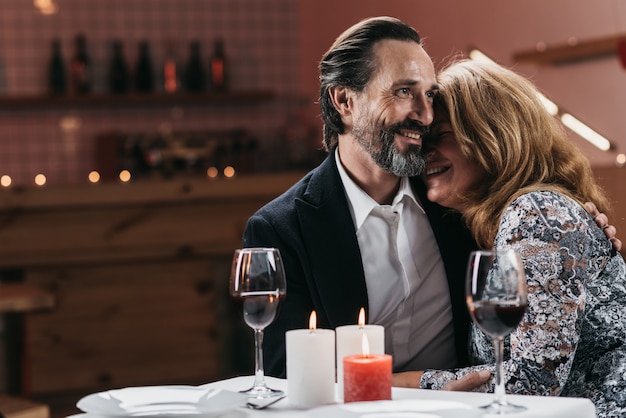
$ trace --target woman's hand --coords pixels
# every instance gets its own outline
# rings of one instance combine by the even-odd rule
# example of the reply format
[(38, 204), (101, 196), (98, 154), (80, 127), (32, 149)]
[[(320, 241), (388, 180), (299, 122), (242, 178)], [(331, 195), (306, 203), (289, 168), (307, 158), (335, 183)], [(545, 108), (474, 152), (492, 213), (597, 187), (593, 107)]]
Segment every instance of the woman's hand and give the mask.
[[(442, 387), (442, 390), (457, 391), (471, 391), (480, 386), (489, 380), (492, 374), (487, 370), (481, 370), (481, 371), (468, 374), (460, 379), (451, 381), (446, 384)], [(392, 385), (395, 387), (416, 388), (420, 388), (420, 382), (424, 371), (412, 371), (410, 372), (395, 373), (392, 377)]]
[(480, 386), (486, 382), (491, 378), (491, 372), (487, 370), (481, 370), (481, 371), (468, 374), (460, 379), (451, 381), (442, 387), (442, 390), (455, 391), (471, 391), (476, 388)]
[(411, 371), (409, 372), (394, 373), (392, 376), (392, 386), (396, 387), (413, 388), (420, 388), (420, 381), (424, 371)]

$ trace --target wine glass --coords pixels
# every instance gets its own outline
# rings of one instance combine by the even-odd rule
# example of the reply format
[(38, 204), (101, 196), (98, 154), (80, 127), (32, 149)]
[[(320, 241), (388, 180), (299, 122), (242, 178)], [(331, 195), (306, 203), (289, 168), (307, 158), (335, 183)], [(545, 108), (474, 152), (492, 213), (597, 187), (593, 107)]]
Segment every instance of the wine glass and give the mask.
[(253, 386), (249, 389), (242, 392), (256, 398), (265, 398), (282, 395), (282, 391), (270, 388), (266, 384), (264, 376), (262, 343), (263, 339), (263, 330), (275, 320), (280, 300), (286, 296), (286, 278), (281, 256), (279, 250), (275, 248), (246, 248), (235, 250), (230, 277), (230, 295), (243, 303), (243, 315), (245, 323), (254, 330), (255, 342), (255, 377)]
[(504, 414), (525, 411), (525, 407), (509, 403), (505, 398), (505, 388), (503, 378), (503, 339), (516, 328), (524, 315), (527, 305), (527, 286), (525, 273), (519, 255), (513, 250), (496, 250), (494, 251), (476, 251), (471, 253), (468, 265), (467, 275), (466, 300), (472, 319), (485, 334), (493, 339), (496, 364), (496, 379), (493, 402), (482, 407), (490, 414)]

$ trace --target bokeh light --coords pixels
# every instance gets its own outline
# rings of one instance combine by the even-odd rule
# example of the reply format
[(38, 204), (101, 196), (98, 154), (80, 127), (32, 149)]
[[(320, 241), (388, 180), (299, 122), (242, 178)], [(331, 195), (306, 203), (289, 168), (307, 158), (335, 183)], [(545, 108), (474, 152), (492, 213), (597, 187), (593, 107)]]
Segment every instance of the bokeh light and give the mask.
[(101, 177), (98, 171), (93, 170), (95, 171), (91, 171), (88, 175), (88, 180), (92, 183), (97, 183), (100, 181)]
[(46, 176), (43, 174), (37, 174), (34, 179), (35, 184), (38, 186), (43, 186), (46, 184), (47, 180)]
[(130, 171), (126, 170), (122, 170), (121, 172), (120, 170), (119, 177), (120, 181), (121, 181), (125, 183), (130, 181), (131, 177), (131, 175)]
[(235, 171), (234, 167), (230, 166), (226, 166), (223, 171), (224, 176), (227, 178), (231, 178), (235, 176)]

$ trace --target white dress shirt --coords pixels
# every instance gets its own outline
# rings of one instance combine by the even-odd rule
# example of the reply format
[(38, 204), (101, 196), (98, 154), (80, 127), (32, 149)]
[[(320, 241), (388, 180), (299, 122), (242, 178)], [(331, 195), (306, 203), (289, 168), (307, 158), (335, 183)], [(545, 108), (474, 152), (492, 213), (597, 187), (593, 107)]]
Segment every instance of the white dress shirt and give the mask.
[(379, 205), (352, 180), (343, 167), (336, 150), (337, 166), (345, 189), (355, 227), (363, 264), (369, 304), (369, 323), (383, 325), (385, 329), (385, 351), (393, 356), (394, 372), (433, 368), (444, 369), (456, 366), (456, 357), (450, 297), (443, 262), (430, 224), (406, 177), (401, 179), (400, 187), (391, 205)]

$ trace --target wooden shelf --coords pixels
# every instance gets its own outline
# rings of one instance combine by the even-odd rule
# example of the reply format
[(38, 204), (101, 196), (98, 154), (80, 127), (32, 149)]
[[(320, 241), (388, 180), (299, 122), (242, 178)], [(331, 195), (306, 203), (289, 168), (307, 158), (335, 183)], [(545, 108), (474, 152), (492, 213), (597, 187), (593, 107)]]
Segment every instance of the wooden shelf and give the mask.
[(540, 49), (536, 48), (515, 52), (512, 58), (517, 62), (522, 62), (533, 63), (541, 65), (558, 65), (580, 61), (601, 58), (617, 54), (618, 50), (618, 46), (621, 41), (626, 43), (626, 33), (614, 35), (605, 37), (586, 40), (579, 40), (575, 42), (552, 45), (546, 45), (545, 49)]
[(284, 172), (243, 175), (228, 179), (199, 179), (145, 180), (123, 184), (118, 182), (35, 188), (12, 188), (0, 190), (0, 242), (11, 244), (0, 246), (0, 269), (45, 269), (51, 266), (111, 263), (138, 260), (170, 260), (192, 255), (201, 256), (232, 255), (232, 250), (241, 245), (241, 238), (246, 221), (257, 209), (289, 188), (303, 176), (305, 172)]
[(136, 106), (148, 107), (153, 106), (207, 106), (221, 104), (252, 104), (270, 100), (275, 95), (268, 91), (233, 91), (222, 93), (200, 93), (194, 94), (190, 93), (168, 94), (164, 93), (152, 94), (138, 94), (134, 93), (121, 95), (109, 94), (96, 94), (81, 96), (68, 96), (58, 97), (45, 95), (21, 96), (0, 96), (0, 110), (23, 110), (57, 108), (129, 107)]
[(54, 295), (36, 286), (24, 283), (2, 283), (0, 286), (0, 313), (13, 312), (27, 312), (52, 308), (55, 304)]

